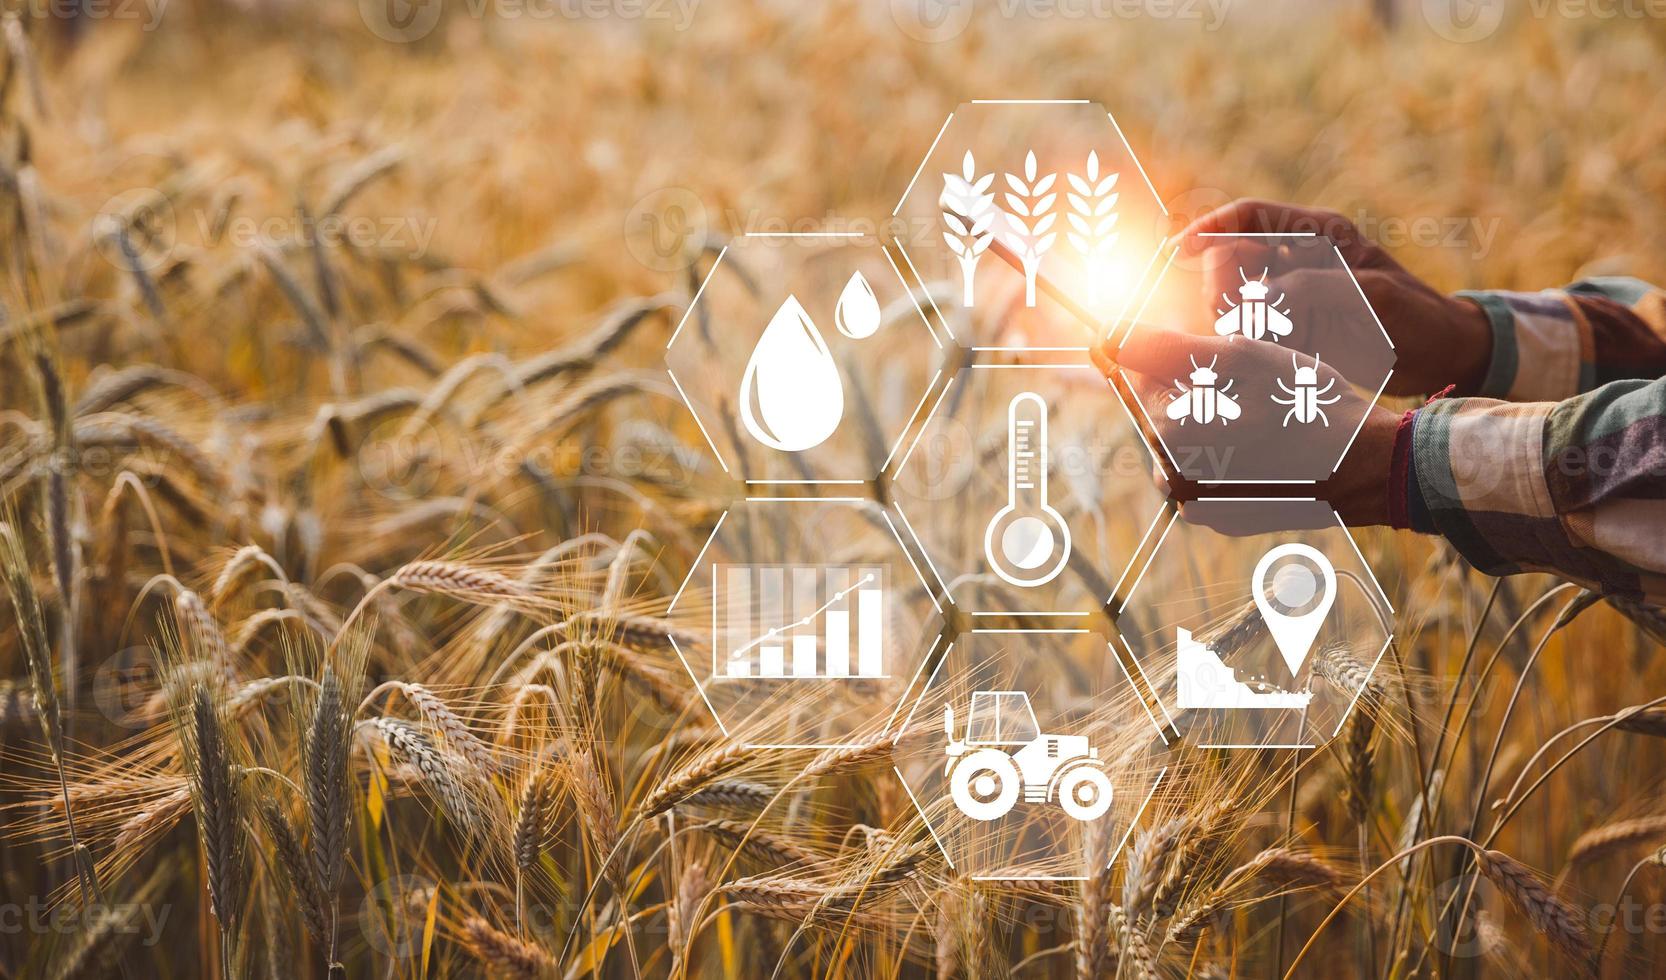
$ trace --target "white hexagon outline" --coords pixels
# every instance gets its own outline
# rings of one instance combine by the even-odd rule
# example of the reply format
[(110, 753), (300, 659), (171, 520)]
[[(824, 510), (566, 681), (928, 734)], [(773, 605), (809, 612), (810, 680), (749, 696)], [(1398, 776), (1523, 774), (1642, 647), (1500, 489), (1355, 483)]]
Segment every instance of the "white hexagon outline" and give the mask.
[[(1371, 588), (1387, 613), (1381, 620), (1386, 635), (1382, 646), (1339, 719), (1331, 738), (1339, 736), (1363, 692), (1393, 642), (1395, 609), (1349, 529), (1331, 504), (1314, 498), (1252, 498), (1210, 497), (1205, 499), (1218, 501), (1287, 502), (1310, 502), (1323, 504), (1330, 512), (1365, 572)], [(1125, 611), (1179, 516), (1177, 507), (1171, 515), (1168, 524), (1146, 558), (1117, 611), (1119, 616)], [(1300, 744), (1224, 745), (1195, 742), (1192, 747), (1206, 749), (1263, 751), (1280, 749), (1315, 750), (1319, 745)], [(1158, 691), (1144, 671), (1141, 659), (1119, 630), (1117, 636), (1154, 694)], [(1171, 729), (1179, 731), (1167, 709), (1164, 699), (1158, 696), (1157, 703)]]
[[(1364, 305), (1395, 358), (1383, 380), (1371, 398), (1367, 409), (1330, 469), (1330, 476), (1336, 473), (1358, 436), (1370, 414), (1370, 409), (1377, 405), (1394, 373), (1398, 355), (1397, 349), (1358, 281), (1349, 264), (1333, 240), (1313, 232), (1273, 232), (1269, 233), (1211, 233), (1205, 237), (1242, 238), (1310, 238), (1325, 237), (1359, 295)], [(1179, 242), (1171, 243), (1169, 254), (1144, 296), (1138, 309), (1124, 321), (1123, 333), (1117, 344), (1119, 351), (1127, 343), (1150, 301), (1156, 294), (1179, 251)], [(1320, 479), (1223, 479), (1207, 481), (1194, 481), (1201, 486), (1261, 485), (1280, 484), (1306, 486), (1316, 485)], [(1135, 402), (1170, 463), (1177, 457), (1162, 439), (1161, 432), (1143, 403), (1136, 397)]]
[[(667, 630), (665, 636), (726, 741), (734, 742), (734, 737), (721, 714), (710, 700), (702, 683), (676, 639), (675, 631)], [(686, 575), (667, 607), (665, 615), (669, 619), (700, 566), (722, 526), (734, 508), (730, 506), (724, 509), (692, 562)], [(742, 742), (741, 747), (763, 751), (854, 749), (867, 743), (859, 742), (780, 744)], [(923, 668), (942, 639), (946, 626), (938, 630), (909, 683), (903, 690), (892, 707), (881, 736), (888, 734), (900, 706), (909, 700), (909, 695)], [(899, 535), (885, 508), (879, 508), (894, 539), (941, 617), (946, 616), (946, 612)], [(745, 502), (755, 504), (763, 503), (779, 505), (800, 502), (811, 503), (837, 503), (866, 498), (847, 498), (806, 496), (791, 498), (747, 498)]]
[[(1170, 768), (1168, 763), (1158, 770), (1139, 807), (1130, 819), (1122, 837), (1107, 859), (1105, 870), (1109, 871), (1125, 848), (1134, 829), (1140, 822)], [(900, 768), (893, 763), (892, 770), (950, 869), (959, 872), (928, 814)], [(1118, 665), (1158, 736), (1167, 748), (1171, 743), (1128, 671), (1107, 640), (1107, 648), (1111, 657)], [(919, 707), (942, 665), (947, 662), (950, 650), (959, 639), (958, 635), (944, 650), (942, 659), (915, 696), (909, 712), (895, 733), (899, 738)], [(1089, 880), (1084, 876), (1026, 876), (970, 875), (974, 881), (1026, 881), (1075, 882)], [(1052, 632), (1077, 634), (1085, 630), (1069, 627), (1048, 628), (977, 628), (964, 631), (969, 633)], [(934, 642), (930, 652), (935, 652), (938, 643)], [(1140, 668), (1136, 657), (1133, 663)], [(937, 639), (942, 640), (942, 632)]]
[[(748, 232), (742, 235), (742, 239), (802, 239), (807, 238), (868, 239), (884, 255), (924, 326), (940, 351), (946, 349), (930, 319), (925, 313), (912, 287), (879, 237), (862, 232)], [(667, 359), (665, 369), (681, 401), (694, 420), (707, 446), (726, 476), (733, 480), (733, 475), (724, 456), (710, 435), (704, 420), (687, 394)], [(706, 288), (717, 272), (733, 243), (725, 243), (692, 297), (663, 349), (667, 358), (701, 299)], [(919, 409), (943, 372), (940, 365), (913, 413), (906, 421), (879, 472), (871, 480), (881, 477), (918, 416)], [(821, 486), (869, 482), (867, 477), (859, 479), (835, 479), (809, 481), (809, 485)], [(760, 481), (752, 480), (741, 485), (783, 485), (784, 481)]]
[[(920, 442), (953, 383), (958, 379), (962, 370), (1057, 370), (1094, 370), (1092, 364), (1058, 361), (1011, 365), (968, 363), (957, 369), (950, 377), (916, 432), (912, 443), (889, 477), (894, 482), (905, 469), (914, 447)], [(1100, 607), (1110, 607), (1158, 524), (1162, 522), (1168, 497), (1165, 493), (1140, 539), (1130, 551), (1108, 595)], [(962, 608), (909, 519), (901, 501), (893, 494), (890, 504), (908, 531), (925, 562), (940, 586), (942, 599), (957, 609)], [(1142, 447), (1151, 458), (1154, 466), (1161, 467), (1162, 461), (1145, 436), (1121, 393), (1108, 377), (1101, 377), (1112, 398), (1122, 410)], [(1061, 615), (1076, 615), (1078, 611), (965, 609), (968, 615), (994, 615), (1022, 617), (1057, 617)]]
[[(1139, 276), (1130, 287), (1127, 298), (1116, 314), (1102, 320), (1095, 318), (1043, 275), (1037, 275), (1037, 289), (1047, 295), (1103, 340), (1111, 337), (1126, 320), (1131, 309), (1154, 289), (1156, 281), (1149, 278), (1167, 242), (1160, 238)], [(1110, 108), (1091, 99), (971, 99), (969, 105), (1096, 105), (1105, 111), (1106, 116), (1129, 158), (1134, 164), (1163, 218), (1171, 217), (1166, 205)], [(951, 110), (944, 120), (891, 213), (892, 219), (898, 216), (956, 114)], [(892, 240), (905, 261), (936, 316), (938, 324), (953, 342), (959, 343), (948, 321), (925, 286), (925, 282), (900, 239), (893, 235)], [(1026, 347), (990, 347), (968, 346), (974, 352), (996, 351), (1017, 352), (1089, 352), (1091, 347)], [(1146, 289), (1149, 280), (1152, 288)]]

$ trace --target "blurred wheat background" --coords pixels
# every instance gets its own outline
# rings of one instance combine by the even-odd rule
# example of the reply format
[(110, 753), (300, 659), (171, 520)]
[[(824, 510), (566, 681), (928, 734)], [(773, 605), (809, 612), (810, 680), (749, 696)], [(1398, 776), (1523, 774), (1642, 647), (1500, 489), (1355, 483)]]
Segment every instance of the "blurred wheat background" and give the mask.
[(1438, 543), (1373, 531), (1356, 535), (1399, 613), (1392, 654), (1338, 740), (1312, 752), (1243, 758), (1174, 746), (1171, 779), (1113, 869), (1064, 886), (975, 882), (948, 869), (889, 768), (895, 744), (786, 756), (742, 750), (722, 738), (667, 643), (666, 609), (729, 491), (662, 373), (663, 344), (724, 239), (777, 222), (884, 221), (948, 110), (971, 97), (1087, 96), (1114, 109), (1179, 226), (1235, 195), (1269, 196), (1336, 208), (1442, 288), (1552, 286), (1589, 272), (1666, 278), (1666, 23), (1521, 4), (1486, 36), (1456, 43), (1431, 26), (1422, 3), (1251, 4), (1126, 7), (989, 6), (938, 38), (902, 5), (709, 0), (683, 8), (577, 6), (553, 18), (447, 2), (435, 24), (391, 42), (374, 31), (376, 3), (175, 1), (68, 19), (60, 6), (6, 2), (0, 82), (0, 567), (0, 976), (1280, 976), (1299, 956), (1299, 976), (1658, 975), (1666, 949), (1666, 757), (1660, 622), (1543, 578), (1487, 580)]

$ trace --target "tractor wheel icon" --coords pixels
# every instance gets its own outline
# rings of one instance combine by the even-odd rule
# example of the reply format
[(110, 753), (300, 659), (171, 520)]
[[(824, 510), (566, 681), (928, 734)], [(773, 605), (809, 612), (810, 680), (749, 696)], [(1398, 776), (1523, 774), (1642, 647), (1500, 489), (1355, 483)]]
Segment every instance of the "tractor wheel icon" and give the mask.
[(1009, 813), (1018, 799), (1021, 780), (1015, 764), (1006, 753), (994, 748), (985, 748), (973, 752), (956, 765), (951, 774), (951, 796), (958, 808), (971, 819), (983, 821), (995, 820)]
[(1103, 771), (1087, 765), (1082, 765), (1065, 772), (1058, 782), (1057, 797), (1061, 806), (1068, 815), (1080, 821), (1095, 820), (1106, 813), (1112, 801), (1112, 790), (1108, 777)]

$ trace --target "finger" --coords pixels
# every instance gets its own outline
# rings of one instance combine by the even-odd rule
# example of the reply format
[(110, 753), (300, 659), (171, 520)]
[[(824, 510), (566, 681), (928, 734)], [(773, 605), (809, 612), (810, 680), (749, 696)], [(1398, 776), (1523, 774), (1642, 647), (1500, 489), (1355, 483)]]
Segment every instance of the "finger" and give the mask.
[(1120, 348), (1109, 352), (1111, 357), (1126, 370), (1161, 379), (1183, 377), (1191, 369), (1193, 358), (1202, 364), (1226, 351), (1228, 339), (1196, 336), (1171, 330), (1134, 330)]
[(1212, 211), (1195, 220), (1180, 233), (1182, 254), (1194, 255), (1210, 244), (1207, 235), (1260, 234), (1286, 232), (1309, 232), (1326, 235), (1339, 245), (1351, 245), (1354, 234), (1352, 224), (1335, 211), (1260, 199), (1240, 199)]
[(1175, 392), (1169, 382), (1155, 375), (1149, 375), (1129, 370), (1119, 372), (1118, 377), (1122, 378), (1127, 386), (1129, 393), (1143, 405), (1149, 406), (1159, 404)]
[(1152, 478), (1154, 483), (1164, 494), (1168, 498), (1179, 504), (1196, 499), (1201, 491), (1198, 484), (1184, 477), (1170, 462), (1160, 450), (1152, 467)]
[(1089, 359), (1096, 369), (1100, 371), (1101, 375), (1107, 378), (1111, 377), (1115, 365), (1114, 354), (1116, 349), (1114, 340), (1108, 338), (1089, 350)]
[(1269, 499), (1288, 496), (1292, 489), (1287, 485), (1260, 486), (1244, 485), (1233, 487), (1234, 492), (1259, 499), (1226, 500), (1218, 499), (1181, 501), (1180, 516), (1190, 525), (1204, 527), (1227, 536), (1244, 537), (1295, 531), (1318, 530), (1333, 527), (1333, 514), (1328, 508), (1276, 507), (1265, 506)]

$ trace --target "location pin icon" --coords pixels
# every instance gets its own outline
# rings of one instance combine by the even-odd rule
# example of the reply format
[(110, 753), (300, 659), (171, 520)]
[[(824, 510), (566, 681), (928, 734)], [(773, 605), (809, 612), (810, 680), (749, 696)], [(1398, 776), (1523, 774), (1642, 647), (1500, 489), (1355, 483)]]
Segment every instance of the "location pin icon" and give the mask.
[(1319, 550), (1304, 544), (1290, 543), (1274, 547), (1260, 558), (1254, 570), (1254, 601), (1292, 676), (1299, 671), (1335, 599), (1336, 579), (1332, 564)]

